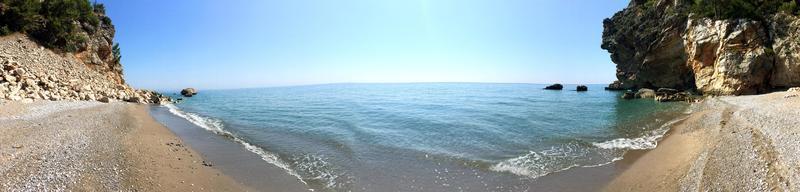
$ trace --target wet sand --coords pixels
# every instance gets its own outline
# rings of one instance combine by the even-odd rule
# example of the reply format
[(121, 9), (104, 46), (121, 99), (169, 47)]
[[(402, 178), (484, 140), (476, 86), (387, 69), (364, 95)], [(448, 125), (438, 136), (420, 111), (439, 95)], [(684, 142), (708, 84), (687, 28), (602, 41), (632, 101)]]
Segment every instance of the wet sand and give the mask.
[(779, 92), (765, 95), (710, 98), (694, 106), (694, 111), (687, 119), (675, 124), (667, 137), (659, 143), (658, 147), (643, 154), (633, 162), (629, 168), (623, 172), (605, 187), (606, 191), (800, 191), (800, 115), (800, 92)]
[(121, 103), (104, 104), (95, 102), (39, 102), (28, 104), (4, 102), (0, 104), (0, 167), (0, 188), (4, 191), (254, 191), (207, 164), (201, 155), (186, 145), (168, 129), (155, 121), (148, 113), (148, 106), (135, 104)]
[(258, 191), (273, 192), (294, 192), (309, 191), (309, 188), (294, 176), (290, 175), (284, 170), (263, 160), (261, 156), (247, 150), (240, 144), (226, 137), (213, 133), (195, 125), (183, 118), (174, 115), (169, 112), (167, 108), (161, 107), (150, 107), (150, 114), (160, 123), (166, 126), (186, 143), (198, 152), (203, 155), (204, 159), (214, 167), (235, 180), (240, 182)]

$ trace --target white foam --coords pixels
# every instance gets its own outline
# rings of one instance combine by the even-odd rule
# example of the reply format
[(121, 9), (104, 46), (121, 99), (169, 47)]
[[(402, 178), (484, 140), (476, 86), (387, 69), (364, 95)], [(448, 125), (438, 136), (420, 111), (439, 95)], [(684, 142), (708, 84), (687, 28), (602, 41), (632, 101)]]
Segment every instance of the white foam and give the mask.
[(290, 166), (289, 164), (281, 160), (277, 154), (270, 153), (259, 147), (251, 144), (237, 137), (224, 129), (222, 122), (218, 120), (210, 118), (206, 118), (196, 114), (182, 111), (172, 104), (162, 105), (169, 109), (170, 113), (185, 119), (194, 124), (202, 128), (217, 134), (228, 137), (234, 141), (242, 145), (245, 149), (258, 155), (266, 162), (285, 170), (286, 172), (295, 177), (305, 184), (307, 184), (300, 175), (295, 172)]
[[(686, 118), (686, 117), (676, 119), (666, 123), (659, 128), (641, 137), (635, 138), (621, 138), (603, 142), (596, 142), (591, 144), (598, 148), (587, 148), (573, 143), (561, 146), (555, 146), (545, 150), (539, 151), (531, 151), (526, 154), (500, 162), (489, 168), (493, 171), (507, 172), (522, 176), (536, 178), (544, 176), (548, 174), (562, 171), (577, 167), (596, 167), (606, 165), (623, 159), (621, 156), (624, 149), (651, 149), (656, 147), (658, 142), (666, 133), (672, 125)], [(597, 155), (601, 155), (600, 161), (585, 159), (585, 158)], [(560, 163), (575, 162), (570, 164), (562, 164)]]
[(660, 141), (672, 125), (686, 118), (679, 118), (666, 123), (659, 128), (654, 130), (649, 133), (637, 138), (620, 138), (612, 140), (601, 142), (597, 142), (591, 143), (596, 147), (606, 149), (631, 149), (636, 150), (653, 149), (657, 147), (658, 141)]
[(576, 164), (561, 164), (568, 162), (575, 162), (579, 159), (584, 157), (588, 151), (584, 151), (580, 146), (573, 144), (569, 144), (561, 146), (554, 146), (549, 149), (538, 151), (531, 151), (524, 155), (506, 160), (491, 166), (489, 170), (501, 172), (509, 172), (518, 175), (536, 178), (555, 172), (563, 171), (575, 167), (582, 165)]
[(594, 146), (605, 149), (632, 149), (636, 150), (651, 149), (656, 148), (658, 140), (662, 138), (664, 134), (659, 130), (657, 130), (653, 133), (643, 137), (635, 138), (621, 138), (603, 142), (597, 142), (593, 143)]

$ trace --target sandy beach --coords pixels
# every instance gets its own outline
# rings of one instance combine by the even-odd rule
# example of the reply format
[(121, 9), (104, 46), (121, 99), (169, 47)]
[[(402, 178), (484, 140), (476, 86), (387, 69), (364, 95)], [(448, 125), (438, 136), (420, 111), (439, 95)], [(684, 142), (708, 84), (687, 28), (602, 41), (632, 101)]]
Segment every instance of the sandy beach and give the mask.
[[(0, 106), (0, 150), (0, 188), (12, 191), (256, 191), (240, 180), (225, 174), (167, 128), (153, 118), (147, 105), (117, 102), (108, 104), (96, 102), (71, 101), (22, 103), (5, 101)], [(624, 159), (608, 169), (625, 168), (605, 186), (605, 191), (800, 191), (800, 160), (800, 130), (796, 129), (800, 122), (800, 92), (778, 92), (764, 95), (708, 98), (691, 106), (692, 113), (676, 122), (654, 150), (628, 152)], [(290, 179), (274, 179), (285, 184)], [(591, 173), (585, 169), (577, 174)], [(280, 172), (274, 169), (264, 172)], [(234, 159), (254, 159), (250, 157)]]
[(0, 146), (0, 188), (9, 191), (252, 191), (216, 169), (168, 129), (155, 121), (148, 113), (146, 105), (123, 103), (119, 102), (107, 104), (96, 102), (38, 102), (27, 104), (6, 101), (0, 104)]
[(800, 142), (800, 129), (797, 129), (800, 124), (800, 92), (777, 92), (771, 94), (747, 96), (709, 98), (693, 107), (693, 113), (680, 122), (674, 125), (666, 138), (659, 143), (658, 147), (643, 154), (631, 153), (639, 156), (632, 165), (606, 187), (605, 191), (786, 191), (800, 191)]

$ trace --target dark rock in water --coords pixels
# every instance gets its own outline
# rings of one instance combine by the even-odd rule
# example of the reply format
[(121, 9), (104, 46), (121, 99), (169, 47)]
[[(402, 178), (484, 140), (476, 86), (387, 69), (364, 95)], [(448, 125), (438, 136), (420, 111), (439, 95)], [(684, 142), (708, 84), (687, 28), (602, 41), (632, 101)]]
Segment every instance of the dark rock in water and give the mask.
[(629, 88), (625, 88), (623, 84), (619, 81), (618, 80), (608, 85), (609, 86), (604, 88), (605, 90), (618, 91), (626, 90)]
[(555, 84), (548, 86), (543, 89), (550, 90), (561, 90), (563, 89), (563, 85), (559, 84)]
[(622, 95), (623, 100), (624, 99), (634, 99), (635, 97), (635, 93), (631, 92), (632, 91), (628, 91), (626, 92)]
[(576, 91), (588, 91), (588, 87), (584, 85), (578, 85), (576, 89), (578, 90)]
[(693, 100), (692, 95), (692, 93), (686, 91), (682, 92), (678, 92), (677, 90), (671, 89), (661, 90), (664, 88), (660, 89), (656, 93), (655, 100), (661, 102), (683, 101), (691, 101)]
[(182, 95), (186, 97), (191, 97), (197, 94), (197, 93), (196, 89), (192, 88), (186, 88), (181, 91), (181, 95)]
[(637, 91), (635, 95), (636, 98), (654, 98), (656, 97), (656, 93), (654, 90), (650, 89), (642, 88)]
[(660, 88), (655, 92), (660, 93), (671, 94), (675, 94), (679, 92), (678, 90), (669, 88)]

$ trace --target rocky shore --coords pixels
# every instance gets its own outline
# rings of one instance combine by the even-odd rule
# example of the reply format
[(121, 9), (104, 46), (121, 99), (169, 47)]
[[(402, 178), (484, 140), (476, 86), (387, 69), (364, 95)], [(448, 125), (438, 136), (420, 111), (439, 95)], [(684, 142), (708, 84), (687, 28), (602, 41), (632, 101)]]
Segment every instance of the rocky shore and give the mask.
[(800, 191), (800, 131), (797, 127), (800, 123), (800, 92), (792, 90), (788, 92), (778, 92), (764, 95), (710, 98), (693, 106), (693, 113), (674, 125), (666, 138), (660, 142), (657, 148), (639, 157), (631, 167), (607, 186), (606, 191), (794, 191)]
[(0, 99), (5, 99), (15, 101), (31, 102), (35, 100), (44, 100), (59, 101), (63, 100), (76, 101), (80, 100), (109, 102), (115, 100), (139, 103), (167, 103), (173, 100), (154, 91), (144, 90), (136, 90), (127, 85), (122, 78), (121, 66), (115, 67), (102, 66), (102, 61), (84, 62), (81, 57), (84, 53), (76, 55), (65, 53), (57, 53), (38, 44), (25, 35), (19, 34), (0, 37)]
[(17, 102), (8, 102), (0, 103), (0, 141), (0, 191), (246, 191), (250, 190), (213, 168), (197, 153), (186, 145), (169, 130), (150, 117), (145, 105), (116, 102), (107, 104), (84, 101), (36, 101), (29, 104)]

